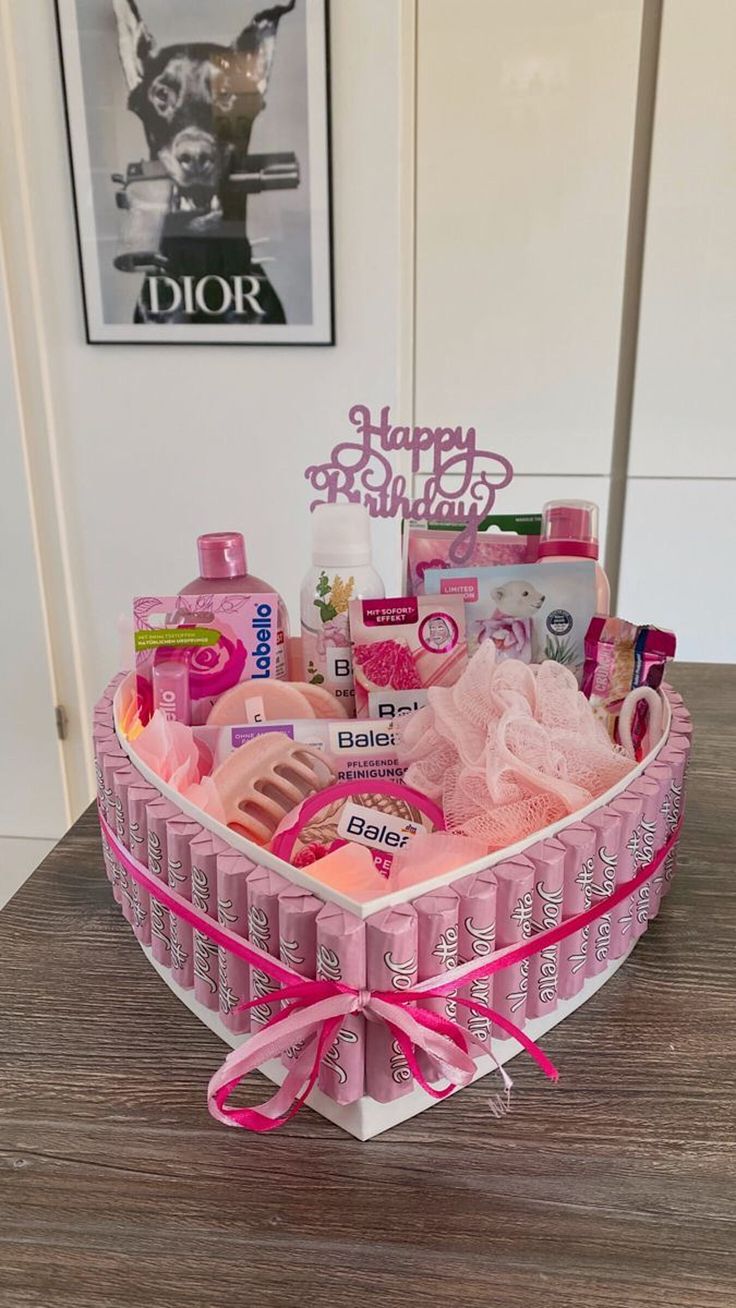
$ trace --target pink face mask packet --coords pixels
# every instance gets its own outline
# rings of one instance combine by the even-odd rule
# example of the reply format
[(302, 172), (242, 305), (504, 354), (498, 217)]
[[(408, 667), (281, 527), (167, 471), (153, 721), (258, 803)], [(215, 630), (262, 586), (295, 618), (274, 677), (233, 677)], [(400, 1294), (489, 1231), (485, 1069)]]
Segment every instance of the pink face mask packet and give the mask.
[(349, 608), (357, 717), (362, 718), (392, 719), (399, 714), (413, 711), (427, 703), (427, 690), (433, 686), (453, 686), (467, 666), (468, 656), (465, 628), (465, 604), (462, 596), (423, 596), (351, 601)]
[[(532, 563), (537, 561), (542, 519), (540, 515), (516, 515), (509, 517), (489, 517), (480, 523), (471, 556), (466, 565), (471, 568), (489, 566)], [(457, 537), (457, 532), (425, 523), (405, 522), (404, 527), (404, 545), (406, 594), (419, 596), (425, 593), (425, 573), (431, 570), (457, 567), (450, 554), (453, 542)], [(502, 527), (492, 531), (493, 526)]]

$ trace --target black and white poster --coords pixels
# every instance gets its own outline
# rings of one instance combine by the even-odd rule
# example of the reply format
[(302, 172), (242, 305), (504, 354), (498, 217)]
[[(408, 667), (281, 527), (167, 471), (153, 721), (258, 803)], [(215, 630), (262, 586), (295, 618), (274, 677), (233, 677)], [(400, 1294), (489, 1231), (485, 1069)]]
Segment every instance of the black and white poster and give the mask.
[(76, 206), (87, 333), (90, 342), (155, 342), (331, 344), (333, 340), (327, 32), (327, 0), (56, 0)]

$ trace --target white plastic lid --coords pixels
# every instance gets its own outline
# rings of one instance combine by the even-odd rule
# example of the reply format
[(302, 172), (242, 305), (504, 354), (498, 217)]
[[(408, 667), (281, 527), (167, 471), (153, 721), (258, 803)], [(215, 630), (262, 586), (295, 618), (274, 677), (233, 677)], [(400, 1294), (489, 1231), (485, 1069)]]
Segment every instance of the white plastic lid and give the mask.
[(312, 512), (312, 559), (315, 566), (334, 566), (371, 565), (370, 515), (364, 505), (356, 503), (319, 504)]

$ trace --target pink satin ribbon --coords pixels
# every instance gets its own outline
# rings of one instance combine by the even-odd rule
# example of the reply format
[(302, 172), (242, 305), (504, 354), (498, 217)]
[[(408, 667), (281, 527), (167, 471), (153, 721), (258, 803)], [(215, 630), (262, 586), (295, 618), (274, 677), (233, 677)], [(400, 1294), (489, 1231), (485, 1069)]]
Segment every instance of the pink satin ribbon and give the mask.
[[(497, 951), (492, 957), (458, 966), (443, 981), (433, 978), (402, 992), (381, 992), (353, 989), (338, 982), (305, 979), (273, 957), (199, 911), (129, 854), (100, 812), (102, 833), (122, 867), (158, 901), (218, 945), (267, 973), (283, 987), (277, 994), (283, 1006), (247, 1043), (232, 1051), (207, 1087), (210, 1114), (225, 1124), (260, 1132), (274, 1130), (294, 1116), (314, 1088), (321, 1064), (347, 1014), (362, 1013), (370, 1020), (386, 1023), (399, 1046), (417, 1085), (438, 1100), (469, 1084), (476, 1072), (475, 1057), (489, 1052), (454, 1021), (417, 1005), (430, 997), (443, 997), (481, 977), (486, 977), (543, 950), (590, 925), (636, 891), (656, 873), (679, 838), (682, 820), (652, 861), (633, 878), (580, 914), (526, 940)], [(297, 1042), (303, 1047), (276, 1094), (255, 1109), (229, 1106), (228, 1099), (247, 1073), (280, 1056)], [(551, 1080), (559, 1077), (556, 1067), (522, 1029), (493, 1009), (455, 994), (456, 1003), (490, 1019), (525, 1048)], [(426, 1080), (416, 1056), (416, 1049), (423, 1050), (432, 1070), (447, 1082), (440, 1088)], [(507, 1089), (512, 1084), (502, 1067), (496, 1064)], [(245, 1010), (263, 1001), (255, 1000), (238, 1006)]]

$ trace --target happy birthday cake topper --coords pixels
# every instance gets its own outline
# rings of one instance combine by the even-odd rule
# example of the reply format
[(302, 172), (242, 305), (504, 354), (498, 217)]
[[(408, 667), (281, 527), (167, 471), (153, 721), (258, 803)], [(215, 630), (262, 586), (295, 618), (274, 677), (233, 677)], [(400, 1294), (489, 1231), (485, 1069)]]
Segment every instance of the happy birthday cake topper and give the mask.
[[(364, 503), (372, 517), (430, 521), (463, 528), (453, 540), (448, 553), (453, 563), (462, 567), (470, 557), (480, 522), (492, 511), (497, 491), (510, 484), (514, 468), (504, 456), (477, 448), (476, 428), (392, 425), (389, 405), (382, 407), (379, 422), (373, 422), (370, 407), (356, 404), (349, 410), (349, 420), (356, 429), (357, 439), (336, 444), (329, 462), (308, 467), (304, 474), (314, 490), (323, 494), (311, 502), (310, 509), (325, 503), (348, 502)], [(414, 499), (409, 495), (406, 475), (394, 471), (390, 456), (399, 451), (410, 451), (412, 476), (422, 472), (423, 455), (431, 460), (422, 494)]]

